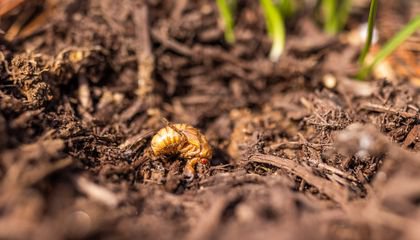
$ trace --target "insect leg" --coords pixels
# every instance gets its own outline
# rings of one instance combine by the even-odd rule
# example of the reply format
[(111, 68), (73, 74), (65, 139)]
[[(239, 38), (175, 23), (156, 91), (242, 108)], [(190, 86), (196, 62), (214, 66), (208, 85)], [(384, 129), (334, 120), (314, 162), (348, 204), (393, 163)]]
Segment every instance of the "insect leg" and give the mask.
[(193, 158), (189, 160), (188, 160), (184, 169), (184, 174), (186, 177), (190, 179), (194, 178), (195, 172), (195, 168), (199, 161), (199, 158)]

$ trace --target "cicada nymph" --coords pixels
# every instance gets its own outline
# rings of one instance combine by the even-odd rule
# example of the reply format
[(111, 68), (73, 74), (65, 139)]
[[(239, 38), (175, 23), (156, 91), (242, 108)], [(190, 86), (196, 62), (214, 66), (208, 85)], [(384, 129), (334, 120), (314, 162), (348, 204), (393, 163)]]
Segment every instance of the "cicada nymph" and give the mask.
[(208, 166), (212, 155), (212, 150), (205, 136), (197, 129), (187, 124), (175, 124), (167, 123), (167, 126), (159, 130), (152, 139), (151, 143), (151, 147), (154, 155), (158, 157), (163, 156), (177, 156), (187, 161), (184, 170), (185, 175), (190, 178), (194, 177), (197, 164)]

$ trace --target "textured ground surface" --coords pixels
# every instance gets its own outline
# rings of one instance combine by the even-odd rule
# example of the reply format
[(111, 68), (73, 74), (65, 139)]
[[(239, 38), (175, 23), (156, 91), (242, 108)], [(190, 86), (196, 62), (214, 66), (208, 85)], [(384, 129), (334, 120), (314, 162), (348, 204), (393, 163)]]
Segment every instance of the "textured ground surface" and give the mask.
[[(271, 44), (264, 31), (264, 22), (256, 2), (241, 1), (237, 11), (236, 44), (231, 46), (225, 43), (214, 1), (149, 1), (147, 5), (128, 0), (119, 1), (117, 8), (114, 0), (62, 0), (48, 15), (48, 20), (28, 36), (15, 37), (12, 41), (1, 40), (0, 97), (0, 239), (134, 239), (257, 239), (420, 239), (420, 91), (411, 78), (397, 75), (394, 79), (376, 79), (367, 83), (348, 79), (354, 72), (358, 49), (340, 39), (326, 36), (311, 18), (302, 12), (288, 22), (288, 39), (285, 53), (277, 64), (266, 59)], [(151, 136), (163, 125), (162, 119), (195, 125), (207, 136), (215, 152), (210, 169), (190, 183), (181, 176), (184, 162), (155, 159), (149, 149)], [(366, 17), (366, 8), (360, 8), (351, 19), (354, 24)], [(16, 21), (17, 15), (9, 14), (2, 23), (5, 30)], [(333, 74), (338, 82), (332, 87), (323, 80), (326, 74)], [(400, 22), (406, 22), (408, 14), (397, 15)], [(382, 13), (385, 22), (390, 17)]]

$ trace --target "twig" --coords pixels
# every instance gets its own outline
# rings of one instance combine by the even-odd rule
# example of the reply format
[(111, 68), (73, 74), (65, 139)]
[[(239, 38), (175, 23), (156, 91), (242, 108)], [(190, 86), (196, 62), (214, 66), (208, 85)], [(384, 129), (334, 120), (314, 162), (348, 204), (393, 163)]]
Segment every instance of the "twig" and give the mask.
[(148, 8), (147, 4), (143, 4), (137, 14), (134, 14), (134, 21), (136, 28), (137, 47), (136, 52), (137, 52), (138, 70), (138, 87), (137, 94), (143, 98), (147, 96), (152, 93), (154, 88), (154, 84), (152, 76), (154, 69), (154, 56), (152, 50), (150, 35), (149, 24)]
[(25, 10), (27, 11), (22, 11), (17, 17), (16, 21), (11, 25), (4, 36), (6, 40), (12, 41), (19, 33), (22, 29), (24, 25), (30, 18), (33, 15), (34, 11), (35, 10)]
[(145, 110), (146, 107), (144, 101), (141, 101), (144, 99), (136, 99), (131, 105), (120, 114), (120, 118), (119, 121), (121, 122), (125, 122), (130, 120), (137, 114)]
[(347, 201), (348, 192), (341, 187), (325, 179), (318, 177), (301, 165), (291, 160), (270, 155), (259, 154), (255, 154), (250, 157), (250, 161), (260, 163), (269, 164), (276, 167), (286, 170), (299, 177), (303, 179), (308, 183), (312, 185), (318, 189), (322, 193), (323, 193), (333, 200), (341, 205), (341, 207), (345, 208)]
[(0, 1), (0, 16), (4, 16), (6, 14), (16, 8), (24, 2), (26, 0), (3, 0), (5, 1)]
[(47, 26), (50, 25), (48, 21), (50, 16), (54, 13), (54, 10), (59, 2), (48, 0), (43, 3), (44, 7), (44, 10), (38, 15), (33, 18), (29, 23), (25, 24), (18, 34), (15, 39), (12, 40), (16, 41), (20, 41), (26, 38), (34, 35), (46, 29)]
[(24, 112), (10, 122), (10, 127), (12, 128), (16, 128), (23, 127), (28, 123), (30, 119), (35, 117), (41, 114), (44, 110), (44, 108), (39, 108), (41, 109), (32, 110), (28, 110)]
[[(168, 38), (165, 33), (157, 30), (151, 30), (152, 37), (162, 44), (164, 46), (176, 52), (185, 56), (192, 57), (210, 58), (211, 59), (220, 60), (228, 62), (243, 69), (251, 71), (256, 71), (262, 74), (261, 65), (267, 63), (265, 62), (260, 64), (254, 65), (244, 61), (240, 59), (218, 47), (205, 47), (197, 44), (192, 48), (184, 45), (174, 40)], [(269, 65), (272, 65), (271, 61)]]
[(194, 53), (191, 48), (188, 47), (174, 40), (170, 39), (163, 33), (161, 33), (161, 31), (153, 29), (151, 32), (152, 37), (159, 42), (164, 46), (176, 52), (185, 56), (192, 56), (195, 54)]
[(274, 150), (279, 149), (300, 149), (304, 146), (319, 150), (319, 148), (324, 147), (330, 147), (333, 145), (328, 143), (323, 144), (319, 144), (307, 142), (300, 142), (288, 141), (290, 142), (285, 142), (275, 143), (271, 145), (270, 144), (270, 148)]
[(75, 179), (74, 180), (78, 189), (92, 199), (102, 203), (110, 207), (115, 207), (118, 205), (119, 201), (117, 197), (114, 193), (107, 189), (90, 181), (84, 177), (80, 176)]
[(408, 134), (404, 141), (402, 145), (404, 148), (408, 148), (408, 146), (416, 141), (420, 141), (420, 125), (415, 125)]
[(319, 162), (314, 160), (309, 160), (309, 163), (313, 164), (316, 167), (320, 169), (325, 169), (323, 170), (329, 171), (334, 174), (338, 175), (352, 181), (357, 182), (357, 179), (353, 176), (338, 169), (328, 165), (324, 163)]
[(413, 118), (417, 117), (419, 113), (415, 113), (403, 112), (396, 110), (390, 107), (386, 107), (384, 106), (371, 103), (365, 103), (367, 104), (362, 104), (359, 108), (359, 109), (383, 113), (387, 113), (392, 114), (399, 115), (406, 118)]
[(175, 3), (175, 7), (174, 7), (172, 12), (171, 14), (171, 18), (173, 21), (177, 21), (177, 20), (181, 19), (182, 13), (186, 7), (188, 3), (188, 0), (177, 0), (177, 1), (173, 3)]

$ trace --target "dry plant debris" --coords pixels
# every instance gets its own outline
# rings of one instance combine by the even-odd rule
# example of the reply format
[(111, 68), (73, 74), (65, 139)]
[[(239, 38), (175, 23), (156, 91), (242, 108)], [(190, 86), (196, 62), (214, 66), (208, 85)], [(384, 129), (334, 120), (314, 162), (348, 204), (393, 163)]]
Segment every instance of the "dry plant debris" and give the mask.
[[(420, 93), (408, 75), (362, 83), (348, 80), (355, 54), (354, 47), (324, 34), (312, 19), (305, 17), (296, 18), (288, 34), (288, 43), (279, 62), (273, 63), (266, 58), (270, 48), (257, 2), (239, 1), (234, 45), (224, 44), (215, 1), (121, 0), (116, 8), (114, 0), (62, 0), (47, 14), (31, 12), (31, 20), (39, 14), (48, 18), (48, 25), (36, 20), (31, 28), (18, 15), (29, 1), (4, 1), (0, 2), (1, 30), (17, 29), (19, 34), (0, 37), (0, 238), (5, 239), (179, 239), (406, 239), (418, 239), (420, 226), (419, 202), (420, 196)], [(188, 182), (184, 177), (185, 158), (157, 162), (150, 145), (153, 137), (159, 129), (168, 127), (161, 123), (162, 118), (194, 126), (193, 135), (205, 136), (213, 151), (208, 170)], [(404, 17), (404, 12), (395, 11), (393, 17)], [(52, 1), (33, 1), (39, 4)]]

